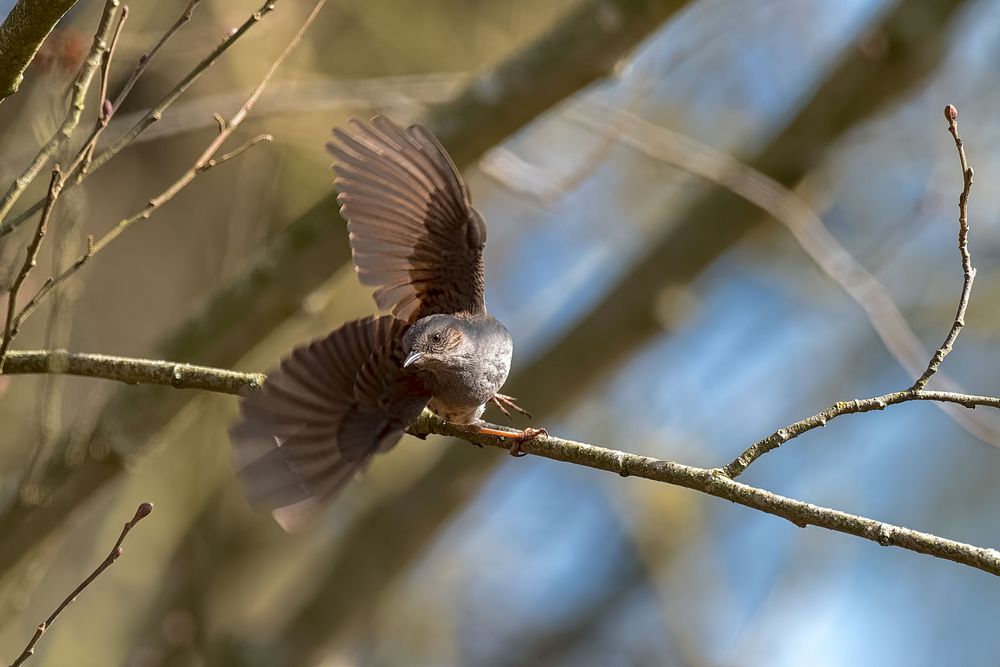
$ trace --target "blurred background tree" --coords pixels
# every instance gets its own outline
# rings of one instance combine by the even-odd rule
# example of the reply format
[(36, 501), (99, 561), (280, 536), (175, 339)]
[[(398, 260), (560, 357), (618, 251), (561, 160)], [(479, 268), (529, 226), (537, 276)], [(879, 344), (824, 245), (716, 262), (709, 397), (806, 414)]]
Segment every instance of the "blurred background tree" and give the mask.
[[(68, 281), (25, 327), (16, 345), (155, 357), (251, 370), (267, 370), (290, 348), (372, 308), (353, 275), (323, 145), (332, 126), (378, 112), (431, 127), (455, 156), (489, 225), (487, 302), (513, 333), (518, 348), (508, 389), (553, 433), (707, 467), (722, 465), (773, 429), (844, 398), (881, 393), (912, 382), (860, 309), (780, 225), (693, 167), (711, 147), (755, 167), (807, 200), (837, 240), (882, 283), (926, 346), (934, 347), (950, 324), (961, 279), (954, 251), (954, 198), (962, 187), (939, 109), (955, 102), (980, 186), (973, 197), (974, 249), (980, 271), (965, 333), (946, 370), (974, 393), (997, 394), (995, 290), (997, 123), (993, 116), (1000, 4), (986, 0), (549, 1), (331, 2), (233, 139), (236, 145), (266, 131), (274, 139), (203, 175)], [(681, 490), (528, 457), (518, 460), (437, 439), (404, 442), (343, 495), (316, 529), (291, 537), (247, 507), (229, 467), (226, 428), (236, 409), (233, 398), (56, 376), (0, 378), (0, 655), (16, 655), (40, 619), (97, 563), (138, 501), (151, 499), (159, 509), (127, 545), (128, 553), (45, 638), (35, 664), (738, 665), (989, 663), (998, 650), (991, 620), (1000, 592), (988, 574), (823, 531), (794, 531), (786, 522)], [(988, 423), (963, 428), (929, 404), (844, 419), (777, 452), (747, 473), (747, 481), (781, 493), (978, 544), (996, 544), (999, 458)], [(32, 287), (79, 255), (85, 235), (101, 235), (185, 172), (217, 131), (211, 114), (235, 112), (312, 7), (285, 0), (214, 65), (140, 140), (59, 200)], [(66, 114), (66, 90), (87, 50), (104, 3), (81, 0), (43, 44), (18, 93), (0, 105), (0, 176), (16, 177)], [(113, 141), (260, 3), (204, 0), (190, 22), (164, 47), (105, 133)], [(112, 68), (111, 91), (189, 3), (182, 1), (132, 5)], [(35, 224), (0, 239), (0, 284), (9, 285)], [(675, 146), (671, 161), (627, 142), (628, 118), (646, 120), (648, 144)], [(94, 85), (80, 128), (88, 130), (99, 107)], [(45, 195), (41, 177), (13, 212)]]

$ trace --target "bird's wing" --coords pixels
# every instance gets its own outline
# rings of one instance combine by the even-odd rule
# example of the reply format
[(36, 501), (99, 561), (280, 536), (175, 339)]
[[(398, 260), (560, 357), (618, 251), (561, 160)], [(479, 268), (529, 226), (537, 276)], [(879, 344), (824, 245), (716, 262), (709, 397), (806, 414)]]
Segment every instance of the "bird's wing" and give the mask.
[(429, 131), (417, 125), (404, 129), (379, 115), (370, 124), (354, 119), (347, 129), (333, 129), (335, 140), (326, 146), (334, 157), (338, 201), (347, 224), (354, 263), (362, 284), (379, 287), (374, 295), (378, 306), (409, 322), (433, 313), (484, 312), (482, 251), (486, 237), (485, 225), (479, 213), (472, 207), (466, 185), (443, 147)]
[(393, 316), (368, 317), (345, 324), (325, 338), (295, 349), (266, 380), (262, 388), (241, 399), (241, 417), (230, 431), (235, 465), (253, 505), (271, 511), (284, 529), (292, 530), (304, 523), (364, 467), (375, 454), (396, 445), (405, 427), (420, 414), (429, 397), (418, 376), (401, 368), (401, 337), (408, 325)]

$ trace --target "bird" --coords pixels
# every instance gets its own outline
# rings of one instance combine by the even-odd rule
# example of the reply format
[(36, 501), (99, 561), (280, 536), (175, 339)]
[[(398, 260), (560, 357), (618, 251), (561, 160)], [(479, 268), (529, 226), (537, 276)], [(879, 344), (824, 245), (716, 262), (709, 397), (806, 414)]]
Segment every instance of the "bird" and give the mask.
[(335, 129), (327, 148), (333, 158), (334, 182), (341, 214), (346, 221), (354, 269), (362, 285), (374, 287), (374, 301), (382, 313), (347, 322), (324, 337), (293, 349), (267, 377), (261, 388), (240, 397), (240, 415), (229, 431), (235, 467), (252, 505), (270, 512), (281, 527), (291, 532), (312, 521), (375, 456), (394, 447), (425, 406), (446, 421), (471, 431), (513, 439), (511, 454), (520, 455), (520, 444), (543, 433), (545, 429), (500, 430), (481, 420), (486, 405), (492, 402), (509, 418), (511, 409), (529, 416), (512, 397), (499, 393), (510, 371), (514, 343), (508, 329), (485, 309), (483, 254), (487, 234), (484, 219), (472, 205), (467, 186), (445, 149), (431, 132), (418, 124), (403, 128), (381, 114), (366, 122), (355, 118)]

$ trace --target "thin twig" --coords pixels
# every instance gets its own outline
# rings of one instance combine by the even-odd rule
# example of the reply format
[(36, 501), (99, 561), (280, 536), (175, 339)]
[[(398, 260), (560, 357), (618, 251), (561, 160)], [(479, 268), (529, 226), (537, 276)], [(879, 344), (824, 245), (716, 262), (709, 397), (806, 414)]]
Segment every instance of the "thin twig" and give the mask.
[[(739, 476), (757, 459), (788, 441), (843, 415), (884, 409), (886, 406), (915, 400), (941, 400), (937, 398), (926, 398), (943, 392), (926, 392), (925, 387), (953, 346), (964, 325), (964, 319), (976, 271), (971, 264), (971, 256), (968, 247), (968, 203), (974, 172), (968, 165), (963, 143), (957, 132), (957, 110), (952, 104), (945, 107), (945, 116), (958, 151), (963, 175), (963, 190), (959, 200), (959, 223), (958, 242), (964, 276), (963, 286), (955, 319), (944, 342), (933, 355), (927, 369), (915, 383), (908, 389), (875, 397), (838, 403), (817, 414), (779, 429), (766, 438), (755, 443), (720, 471), (731, 479)], [(973, 407), (961, 401), (943, 401)], [(964, 395), (944, 392), (955, 397)]]
[(191, 0), (177, 20), (168, 29), (150, 51), (141, 55), (122, 89), (116, 97), (114, 103), (114, 112), (121, 105), (152, 60), (164, 45), (178, 30), (191, 20), (195, 9), (202, 0)]
[(835, 418), (845, 415), (884, 410), (887, 407), (913, 401), (929, 401), (972, 408), (979, 406), (986, 406), (1000, 409), (1000, 398), (944, 391), (919, 390), (911, 388), (878, 396), (835, 403), (827, 409), (816, 414), (783, 427), (747, 448), (739, 457), (720, 469), (720, 473), (732, 478), (738, 477), (757, 459), (785, 443), (810, 431), (826, 425)]
[[(803, 198), (774, 179), (722, 152), (628, 112), (592, 103), (580, 104), (585, 111), (572, 108), (565, 114), (567, 118), (607, 134), (613, 134), (622, 142), (650, 156), (710, 180), (757, 206), (784, 225), (814, 262), (863, 309), (870, 323), (888, 351), (911, 376), (916, 377), (923, 372), (932, 353), (926, 349), (893, 300), (885, 286), (848, 252), (826, 228), (821, 219)], [(1000, 430), (995, 419), (986, 419), (943, 403), (941, 409), (963, 428), (976, 437), (995, 446), (1000, 446)], [(937, 373), (937, 383), (942, 390), (963, 393), (963, 388), (942, 373)]]
[[(155, 212), (174, 197), (198, 175), (223, 162), (223, 160), (217, 160), (211, 163), (200, 161), (164, 191), (149, 200), (143, 209), (131, 216), (121, 220), (97, 241), (91, 236), (87, 236), (87, 248), (72, 264), (56, 276), (48, 279), (37, 291), (14, 319), (18, 327), (31, 316), (41, 303), (53, 293), (57, 287), (71, 278), (98, 253), (120, 236), (123, 232), (137, 222), (147, 219)], [(254, 139), (232, 153), (238, 153), (262, 141), (270, 140), (270, 135), (263, 135)]]
[(71, 277), (90, 257), (93, 253), (94, 243), (94, 237), (87, 235), (87, 249), (74, 263), (55, 278), (51, 277), (47, 279), (15, 317), (14, 333), (16, 333), (23, 322), (32, 315), (39, 305), (61, 284)]
[(99, 122), (106, 126), (110, 114), (105, 111), (105, 105), (108, 101), (108, 88), (110, 80), (110, 72), (118, 42), (129, 14), (129, 9), (127, 5), (123, 5), (121, 13), (109, 46), (103, 54), (101, 72), (100, 106), (98, 113)]
[(0, 341), (0, 373), (4, 367), (6, 356), (24, 318), (19, 314), (15, 314), (18, 295), (21, 288), (36, 265), (39, 251), (47, 232), (48, 224), (53, 209), (62, 187), (63, 181), (61, 169), (58, 164), (53, 168), (45, 204), (34, 236), (27, 250), (25, 260), (11, 287), (8, 296), (7, 310), (3, 332), (3, 337)]
[[(77, 167), (77, 173), (70, 173), (67, 177), (67, 187), (73, 187), (100, 168), (127, 146), (147, 128), (160, 120), (167, 109), (200, 78), (202, 74), (238, 40), (274, 9), (277, 0), (268, 0), (239, 27), (225, 37), (221, 43), (189, 72), (182, 80), (126, 132), (84, 167)], [(0, 237), (11, 233), (25, 220), (41, 209), (43, 203), (40, 199), (22, 213), (8, 220), (4, 220), (0, 214)]]
[(19, 316), (21, 322), (28, 317), (56, 286), (75, 275), (91, 258), (105, 248), (136, 222), (147, 219), (156, 211), (175, 196), (200, 174), (233, 158), (255, 145), (272, 139), (271, 135), (259, 135), (232, 151), (218, 158), (214, 157), (225, 142), (244, 121), (280, 66), (300, 42), (327, 0), (318, 0), (298, 31), (271, 65), (243, 105), (227, 120), (219, 124), (219, 132), (213, 141), (207, 146), (191, 168), (159, 195), (151, 199), (141, 211), (120, 221), (99, 240), (88, 245), (88, 249), (66, 270), (43, 285)]
[[(68, 172), (74, 175), (74, 185), (82, 181), (87, 167), (91, 161), (100, 137), (150, 63), (153, 58), (165, 43), (185, 24), (191, 20), (195, 8), (202, 0), (191, 0), (182, 14), (168, 29), (152, 49), (140, 56), (129, 77), (113, 101), (108, 101), (106, 87), (102, 93), (101, 110), (89, 137), (82, 147)], [(110, 57), (105, 64), (110, 68)]]
[(959, 199), (959, 223), (958, 244), (964, 278), (962, 290), (954, 322), (944, 342), (935, 352), (925, 371), (911, 387), (916, 391), (922, 390), (937, 371), (946, 356), (950, 353), (957, 338), (965, 324), (965, 315), (969, 301), (976, 271), (971, 262), (971, 256), (968, 246), (969, 223), (968, 216), (969, 197), (973, 183), (974, 171), (968, 164), (963, 141), (959, 136), (957, 124), (958, 112), (955, 106), (949, 104), (945, 108), (944, 113), (959, 156), (963, 177), (963, 189)]
[[(48, 141), (43, 145), (27, 168), (13, 181), (0, 201), (0, 231), (7, 225), (13, 230), (13, 226), (4, 224), (5, 218), (19, 198), (32, 182), (46, 163), (54, 156), (56, 152), (70, 137), (80, 121), (85, 104), (87, 90), (96, 71), (102, 60), (102, 55), (107, 47), (107, 39), (111, 28), (113, 15), (119, 4), (119, 0), (107, 0), (89, 54), (81, 66), (77, 76), (72, 85), (69, 109), (61, 125)], [(44, 198), (35, 204), (40, 208), (44, 205)]]
[(51, 626), (64, 609), (72, 603), (90, 584), (123, 555), (122, 545), (127, 535), (133, 527), (153, 511), (153, 504), (149, 502), (143, 502), (137, 508), (132, 518), (124, 524), (123, 528), (117, 540), (106, 558), (87, 578), (68, 595), (42, 624), (38, 626), (33, 636), (21, 654), (11, 663), (11, 667), (17, 667), (22, 664), (33, 655), (37, 644), (43, 635)]
[(102, 128), (107, 126), (114, 109), (108, 99), (108, 88), (110, 80), (111, 67), (118, 42), (129, 14), (129, 9), (127, 5), (123, 5), (122, 10), (109, 47), (104, 51), (101, 70), (101, 85), (97, 116), (95, 127), (90, 136), (77, 153), (77, 158), (75, 158), (67, 172), (73, 173), (81, 162), (86, 162), (90, 160), (96, 143), (96, 138)]

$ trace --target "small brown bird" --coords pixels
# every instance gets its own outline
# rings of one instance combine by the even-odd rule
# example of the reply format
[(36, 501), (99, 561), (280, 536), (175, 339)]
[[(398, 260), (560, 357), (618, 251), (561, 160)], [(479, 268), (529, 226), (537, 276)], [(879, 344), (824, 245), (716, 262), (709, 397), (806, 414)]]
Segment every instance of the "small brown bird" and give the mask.
[(431, 133), (418, 125), (403, 129), (384, 117), (375, 117), (369, 124), (353, 119), (348, 130), (337, 128), (328, 147), (333, 157), (342, 216), (347, 220), (353, 261), (361, 283), (378, 288), (373, 295), (379, 308), (392, 313), (349, 322), (322, 339), (295, 349), (268, 377), (261, 390), (242, 398), (240, 418), (230, 431), (236, 466), (253, 505), (270, 510), (286, 531), (298, 527), (335, 496), (376, 454), (389, 450), (400, 440), (404, 430), (427, 407), (449, 422), (516, 440), (512, 453), (519, 454), (519, 444), (544, 430), (503, 431), (486, 427), (480, 420), (487, 403), (492, 401), (507, 415), (509, 407), (525, 414), (512, 398), (499, 393), (511, 367), (512, 341), (508, 330), (485, 310), (482, 251), (487, 236), (483, 219), (471, 205), (467, 188), (445, 150)]

